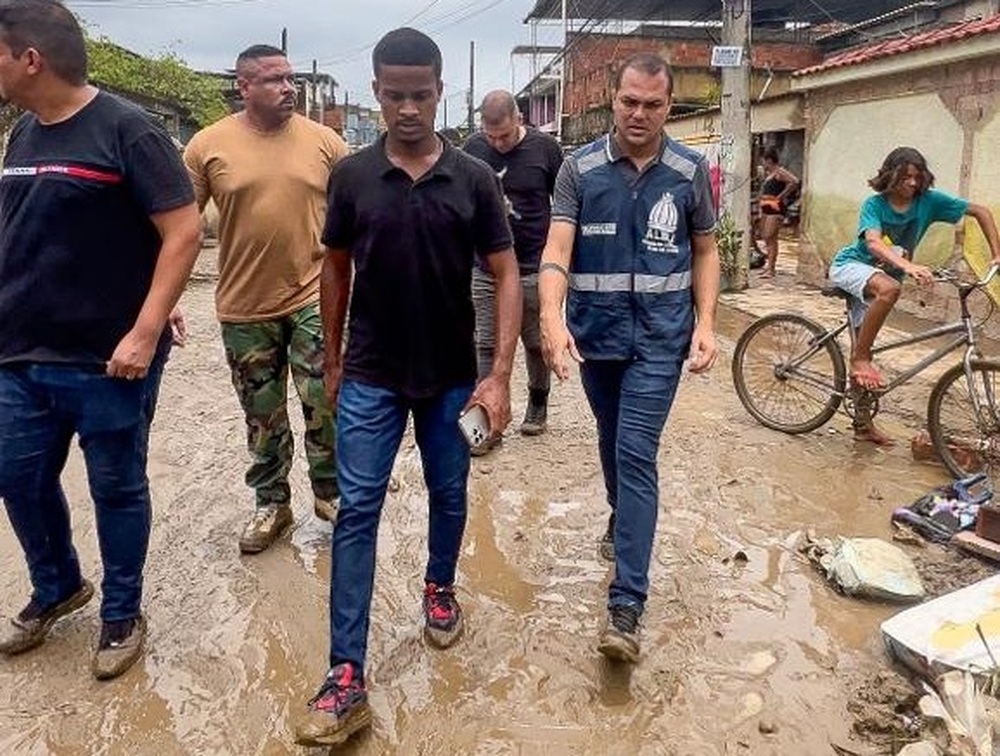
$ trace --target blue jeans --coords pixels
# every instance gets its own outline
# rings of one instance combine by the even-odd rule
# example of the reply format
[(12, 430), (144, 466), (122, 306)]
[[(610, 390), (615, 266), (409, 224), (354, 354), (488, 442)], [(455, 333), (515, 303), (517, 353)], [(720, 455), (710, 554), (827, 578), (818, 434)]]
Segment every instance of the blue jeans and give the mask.
[(657, 457), (661, 435), (675, 396), (682, 363), (653, 363), (645, 361), (605, 361), (587, 360), (581, 366), (582, 383), (597, 424), (600, 455), (608, 501), (614, 516), (615, 576), (609, 587), (609, 606), (628, 604), (643, 609), (648, 593), (648, 572), (658, 512), (658, 480)]
[(83, 577), (72, 538), (70, 512), (60, 480), (73, 436), (78, 434), (86, 465), (90, 492), (96, 508), (96, 526), (103, 568), (101, 618), (103, 622), (130, 619), (140, 614), (143, 569), (149, 541), (151, 514), (146, 469), (149, 430), (159, 383), (168, 349), (160, 348), (145, 380), (131, 381), (106, 377), (102, 370), (52, 364), (0, 365), (0, 491), (13, 529), (24, 551), (35, 601), (45, 607), (61, 602), (79, 589)]
[(428, 561), (424, 581), (442, 585), (453, 585), (467, 515), (467, 482), (470, 465), (470, 452), (457, 424), (458, 416), (471, 395), (472, 385), (453, 388), (427, 399), (410, 400), (391, 390), (345, 379), (340, 389), (337, 410), (336, 452), (341, 501), (333, 536), (330, 598), (331, 666), (347, 661), (364, 670), (375, 568), (377, 533), (384, 499), (393, 465), (411, 411), (413, 415), (415, 435), (420, 452), (429, 499)]

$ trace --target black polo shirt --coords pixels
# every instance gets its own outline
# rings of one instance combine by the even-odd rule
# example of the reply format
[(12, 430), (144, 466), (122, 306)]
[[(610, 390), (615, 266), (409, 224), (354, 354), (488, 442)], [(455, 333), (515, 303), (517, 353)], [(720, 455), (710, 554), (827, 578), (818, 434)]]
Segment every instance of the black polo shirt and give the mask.
[(344, 367), (344, 378), (384, 387), (412, 399), (430, 397), (446, 389), (475, 382), (474, 313), (471, 297), (471, 275), (476, 254), (484, 256), (511, 248), (512, 239), (498, 181), (488, 165), (447, 144), (434, 167), (416, 182), (386, 159), (385, 138), (338, 163), (330, 179), (328, 210), (322, 242), (333, 250), (345, 250), (352, 255), (355, 273), (349, 320), (349, 338)]

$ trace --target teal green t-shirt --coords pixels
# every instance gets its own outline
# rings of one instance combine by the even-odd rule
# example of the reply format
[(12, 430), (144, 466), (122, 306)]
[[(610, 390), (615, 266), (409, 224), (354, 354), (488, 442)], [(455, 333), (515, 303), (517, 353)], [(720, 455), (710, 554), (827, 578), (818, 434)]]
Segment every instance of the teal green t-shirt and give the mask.
[[(931, 225), (936, 222), (956, 223), (967, 213), (969, 201), (935, 189), (930, 189), (916, 196), (904, 212), (897, 212), (882, 194), (876, 194), (866, 199), (860, 209), (858, 234), (854, 242), (837, 253), (831, 264), (835, 266), (849, 262), (859, 262), (878, 267), (885, 267), (867, 248), (865, 233), (870, 230), (879, 231), (888, 245), (903, 248), (907, 259), (912, 259), (913, 252)], [(886, 271), (898, 278), (902, 277), (903, 273), (894, 267)]]

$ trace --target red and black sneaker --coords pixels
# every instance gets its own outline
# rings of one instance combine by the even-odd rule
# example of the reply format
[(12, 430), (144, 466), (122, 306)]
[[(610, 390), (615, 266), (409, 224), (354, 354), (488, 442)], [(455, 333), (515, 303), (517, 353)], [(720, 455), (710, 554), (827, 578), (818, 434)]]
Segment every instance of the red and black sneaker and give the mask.
[(342, 744), (353, 734), (371, 724), (372, 716), (362, 675), (353, 664), (346, 662), (334, 666), (328, 673), (318, 692), (307, 704), (308, 712), (295, 728), (296, 744), (308, 746), (327, 746)]
[(453, 586), (440, 586), (433, 583), (426, 583), (423, 601), (423, 606), (425, 621), (424, 633), (429, 643), (441, 649), (448, 648), (458, 640), (463, 630), (463, 618), (461, 608), (457, 600)]

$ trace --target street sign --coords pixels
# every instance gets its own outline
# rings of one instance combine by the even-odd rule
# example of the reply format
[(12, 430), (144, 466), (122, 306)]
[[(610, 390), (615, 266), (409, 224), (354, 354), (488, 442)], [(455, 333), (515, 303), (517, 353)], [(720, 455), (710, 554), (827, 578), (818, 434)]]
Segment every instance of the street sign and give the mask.
[(743, 54), (743, 48), (738, 46), (713, 46), (711, 57), (711, 65), (714, 67), (722, 67), (726, 68), (741, 67)]

